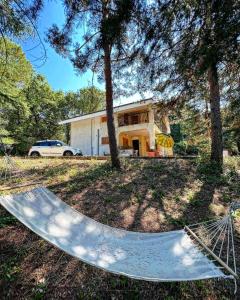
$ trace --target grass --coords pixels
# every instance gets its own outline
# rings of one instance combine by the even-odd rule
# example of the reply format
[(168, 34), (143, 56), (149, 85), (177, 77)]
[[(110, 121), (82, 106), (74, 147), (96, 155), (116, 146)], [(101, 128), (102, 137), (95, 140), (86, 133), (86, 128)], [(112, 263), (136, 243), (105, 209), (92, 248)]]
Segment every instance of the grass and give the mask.
[(0, 228), (2, 228), (9, 225), (13, 225), (16, 224), (17, 220), (16, 218), (10, 215), (4, 216), (5, 215), (1, 216), (0, 217)]
[[(234, 200), (240, 200), (240, 158), (231, 158), (225, 161), (223, 174), (219, 174), (214, 166), (205, 161), (169, 160), (122, 160), (123, 167), (121, 172), (113, 171), (107, 161), (90, 161), (55, 159), (17, 159), (16, 163), (21, 171), (18, 177), (0, 183), (5, 187), (10, 187), (16, 184), (39, 180), (65, 202), (88, 216), (108, 225), (134, 231), (155, 232), (182, 229), (185, 225), (210, 219), (226, 213), (230, 202)], [(232, 282), (216, 282), (211, 280), (183, 283), (155, 283), (139, 281), (120, 276), (113, 275), (84, 264), (55, 248), (28, 230), (2, 208), (0, 208), (0, 291), (1, 299), (150, 299), (230, 299), (232, 295)], [(17, 192), (33, 188), (31, 187), (13, 190)], [(11, 193), (12, 190), (1, 192), (1, 194)], [(235, 246), (239, 254), (239, 244)]]

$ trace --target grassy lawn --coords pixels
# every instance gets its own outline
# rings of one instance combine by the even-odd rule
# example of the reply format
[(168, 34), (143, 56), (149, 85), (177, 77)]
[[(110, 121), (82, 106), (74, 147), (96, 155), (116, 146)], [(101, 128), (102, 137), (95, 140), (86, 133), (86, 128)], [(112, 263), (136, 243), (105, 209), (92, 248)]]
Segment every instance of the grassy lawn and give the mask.
[[(240, 158), (232, 158), (225, 161), (223, 176), (219, 175), (213, 165), (193, 160), (123, 160), (122, 172), (113, 171), (107, 161), (89, 161), (58, 159), (17, 159), (16, 163), (22, 171), (17, 177), (0, 182), (1, 187), (10, 187), (17, 184), (22, 184), (32, 181), (40, 181), (64, 201), (89, 217), (108, 225), (134, 231), (155, 232), (181, 229), (185, 225), (224, 215), (227, 211), (229, 203), (233, 200), (240, 200)], [(231, 281), (221, 281), (211, 280), (183, 283), (155, 283), (133, 280), (120, 276), (110, 274), (87, 265), (55, 248), (27, 229), (1, 207), (0, 214), (0, 293), (0, 299), (153, 299), (233, 299), (233, 285)], [(24, 187), (20, 189), (1, 191), (0, 195), (29, 189), (33, 187)], [(236, 238), (236, 251), (239, 257), (240, 244)], [(235, 227), (240, 231), (238, 222)]]

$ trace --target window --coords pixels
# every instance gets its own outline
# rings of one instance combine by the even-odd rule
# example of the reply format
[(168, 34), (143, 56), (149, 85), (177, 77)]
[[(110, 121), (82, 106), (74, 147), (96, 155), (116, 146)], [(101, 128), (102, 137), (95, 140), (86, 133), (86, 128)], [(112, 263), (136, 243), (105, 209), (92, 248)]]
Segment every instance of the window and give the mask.
[(44, 146), (48, 146), (48, 142), (47, 141), (43, 141), (41, 142), (37, 142), (32, 146), (39, 146), (43, 147)]
[(101, 121), (102, 123), (107, 122), (107, 116), (103, 116), (102, 118), (101, 116)]
[(132, 115), (131, 118), (131, 124), (138, 124), (139, 122), (139, 116), (137, 113), (136, 115)]
[(109, 137), (102, 137), (101, 142), (102, 142), (102, 146), (103, 145), (109, 144)]
[(137, 124), (144, 123), (148, 123), (149, 121), (148, 112), (146, 111), (141, 111), (143, 112), (130, 113), (126, 113), (118, 117), (118, 125), (121, 126), (125, 126)]
[(49, 146), (57, 146), (61, 145), (62, 147), (62, 143), (59, 141), (50, 141), (48, 142)]

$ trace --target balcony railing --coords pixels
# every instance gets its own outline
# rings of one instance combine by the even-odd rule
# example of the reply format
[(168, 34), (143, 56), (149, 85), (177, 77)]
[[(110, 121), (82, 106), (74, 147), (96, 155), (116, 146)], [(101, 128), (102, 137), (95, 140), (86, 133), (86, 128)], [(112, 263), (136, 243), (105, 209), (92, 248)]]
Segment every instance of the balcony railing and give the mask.
[(139, 112), (141, 113), (136, 113), (126, 114), (120, 115), (118, 118), (118, 123), (119, 127), (124, 126), (139, 124), (144, 123), (148, 123), (149, 121), (149, 117), (148, 112)]

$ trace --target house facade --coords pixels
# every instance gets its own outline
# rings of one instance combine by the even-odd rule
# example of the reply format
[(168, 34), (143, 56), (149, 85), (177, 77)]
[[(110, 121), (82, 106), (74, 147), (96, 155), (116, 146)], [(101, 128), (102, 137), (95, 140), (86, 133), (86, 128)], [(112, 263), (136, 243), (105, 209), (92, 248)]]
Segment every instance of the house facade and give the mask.
[[(170, 126), (167, 116), (161, 116), (160, 122), (158, 117), (159, 113), (153, 99), (140, 100), (141, 101), (118, 106), (114, 108), (114, 118), (117, 143), (120, 155), (131, 155), (148, 156), (148, 152), (151, 150), (156, 150), (156, 141), (155, 143), (156, 134), (163, 133), (170, 134)], [(82, 151), (83, 155), (101, 156), (110, 154), (108, 135), (106, 110), (96, 112), (76, 117), (62, 121), (58, 124), (70, 124), (71, 128), (71, 135), (70, 142), (71, 146), (79, 148)], [(166, 155), (166, 149), (159, 149), (162, 147), (157, 147), (160, 155)], [(171, 155), (172, 151), (173, 150), (169, 149), (167, 155)]]

